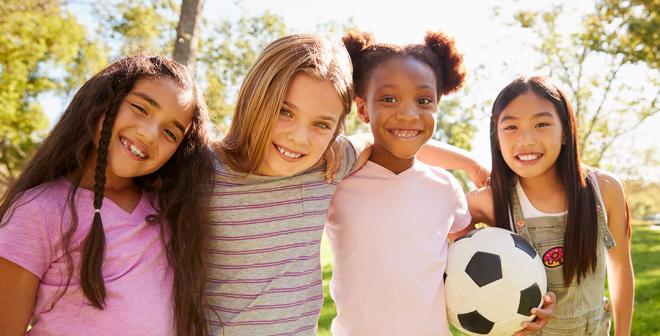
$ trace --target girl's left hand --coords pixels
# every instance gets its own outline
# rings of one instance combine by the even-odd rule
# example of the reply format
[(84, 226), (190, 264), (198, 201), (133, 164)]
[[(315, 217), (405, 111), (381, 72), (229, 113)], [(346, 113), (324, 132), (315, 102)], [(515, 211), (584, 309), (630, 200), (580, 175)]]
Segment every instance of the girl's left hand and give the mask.
[(552, 292), (547, 292), (543, 298), (543, 305), (540, 309), (534, 308), (530, 311), (537, 316), (533, 321), (523, 323), (524, 328), (515, 334), (515, 336), (521, 336), (528, 335), (537, 331), (541, 330), (548, 322), (551, 318), (554, 312), (556, 301), (556, 295)]

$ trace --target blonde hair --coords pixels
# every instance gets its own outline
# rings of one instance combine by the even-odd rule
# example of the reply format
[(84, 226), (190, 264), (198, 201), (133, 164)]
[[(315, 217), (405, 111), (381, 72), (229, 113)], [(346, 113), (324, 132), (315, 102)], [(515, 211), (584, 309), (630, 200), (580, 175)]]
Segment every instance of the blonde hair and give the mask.
[(328, 80), (332, 82), (342, 101), (344, 109), (332, 141), (342, 129), (344, 118), (350, 111), (353, 99), (352, 70), (350, 58), (344, 46), (338, 41), (333, 41), (319, 36), (306, 34), (291, 34), (278, 39), (266, 47), (248, 72), (239, 92), (234, 115), (227, 134), (218, 144), (219, 153), (224, 157), (228, 165), (235, 170), (246, 173), (252, 173), (258, 169), (262, 161), (273, 127), (281, 109), (289, 86), (294, 76), (300, 73), (304, 73), (318, 80)]

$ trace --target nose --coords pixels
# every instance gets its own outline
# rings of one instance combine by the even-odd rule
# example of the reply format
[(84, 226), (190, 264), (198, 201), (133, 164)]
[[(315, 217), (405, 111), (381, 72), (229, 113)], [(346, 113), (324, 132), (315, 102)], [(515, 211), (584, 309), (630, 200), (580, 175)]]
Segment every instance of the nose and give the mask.
[(302, 125), (297, 124), (290, 128), (287, 134), (287, 139), (299, 145), (304, 145), (308, 144), (309, 140), (309, 130)]
[(403, 105), (396, 115), (397, 119), (405, 121), (412, 121), (418, 119), (419, 119), (419, 114), (415, 104), (411, 104), (409, 103)]
[(536, 143), (536, 138), (534, 134), (533, 130), (524, 130), (524, 129), (519, 133), (518, 144), (520, 146), (524, 146), (535, 145)]
[(140, 140), (151, 146), (155, 144), (157, 138), (160, 131), (160, 126), (155, 122), (147, 122), (140, 125), (136, 128), (136, 132)]

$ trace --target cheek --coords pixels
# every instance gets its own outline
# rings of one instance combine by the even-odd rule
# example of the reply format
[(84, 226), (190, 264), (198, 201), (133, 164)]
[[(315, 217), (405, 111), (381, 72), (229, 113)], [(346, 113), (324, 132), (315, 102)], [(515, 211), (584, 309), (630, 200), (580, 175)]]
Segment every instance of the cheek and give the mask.
[(326, 149), (329, 145), (334, 133), (327, 131), (329, 132), (318, 133), (313, 135), (313, 139), (312, 144), (313, 142), (314, 151), (321, 154), (325, 152)]
[(179, 145), (174, 144), (166, 140), (161, 140), (164, 142), (159, 145), (160, 151), (158, 161), (157, 160), (156, 165), (160, 167), (166, 163), (173, 156), (177, 149), (178, 149)]

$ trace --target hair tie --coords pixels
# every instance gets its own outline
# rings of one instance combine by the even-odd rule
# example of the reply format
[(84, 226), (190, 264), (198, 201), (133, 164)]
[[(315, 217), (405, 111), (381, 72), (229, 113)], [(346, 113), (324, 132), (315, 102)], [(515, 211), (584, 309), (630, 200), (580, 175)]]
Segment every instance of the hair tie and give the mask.
[(95, 213), (99, 213), (100, 214), (101, 213), (101, 209), (97, 209), (99, 208), (95, 209)]

